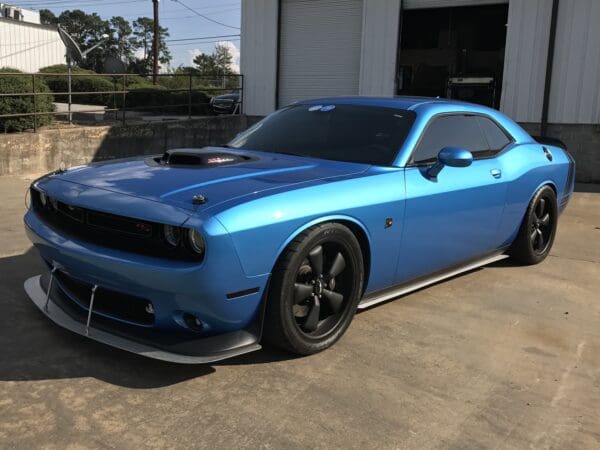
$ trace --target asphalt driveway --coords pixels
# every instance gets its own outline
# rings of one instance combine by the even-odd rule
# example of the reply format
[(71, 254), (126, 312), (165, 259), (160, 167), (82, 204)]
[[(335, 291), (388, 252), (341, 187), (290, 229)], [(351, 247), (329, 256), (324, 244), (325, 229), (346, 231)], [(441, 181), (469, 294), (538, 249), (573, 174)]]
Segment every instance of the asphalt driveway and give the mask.
[(43, 269), (22, 230), (26, 181), (14, 178), (0, 178), (0, 448), (138, 448), (143, 447), (278, 448), (527, 448), (600, 448), (600, 187), (582, 185), (559, 224), (559, 233), (551, 256), (539, 266), (519, 267), (505, 261), (467, 274), (358, 314), (345, 337), (334, 348), (317, 355), (299, 359), (271, 349), (208, 366), (181, 366), (145, 359), (83, 339), (53, 325), (30, 303), (23, 290), (23, 282)]

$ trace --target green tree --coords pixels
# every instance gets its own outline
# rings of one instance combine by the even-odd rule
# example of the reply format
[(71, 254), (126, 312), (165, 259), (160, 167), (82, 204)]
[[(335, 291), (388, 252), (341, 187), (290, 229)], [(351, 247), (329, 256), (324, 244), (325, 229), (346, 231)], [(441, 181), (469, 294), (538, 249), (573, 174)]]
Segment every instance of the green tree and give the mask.
[(233, 61), (233, 57), (230, 50), (226, 45), (222, 44), (217, 44), (213, 53), (217, 70), (219, 74), (233, 74), (231, 67)]
[(136, 47), (135, 40), (132, 36), (133, 29), (127, 20), (120, 16), (115, 16), (110, 19), (111, 32), (116, 44), (116, 56), (124, 62), (128, 63), (132, 60)]
[(210, 75), (215, 75), (217, 72), (217, 67), (215, 59), (213, 55), (209, 55), (204, 53), (201, 53), (194, 58), (193, 62), (196, 66), (198, 74), (203, 76)]
[[(138, 73), (142, 74), (152, 72), (153, 65), (154, 27), (154, 20), (147, 17), (140, 17), (133, 22), (133, 43), (136, 49), (143, 49), (143, 56), (140, 61), (135, 61), (131, 64), (131, 68)], [(167, 28), (159, 27), (159, 64), (168, 65), (172, 59), (171, 54), (166, 43), (166, 38), (170, 35)]]
[(41, 10), (40, 11), (40, 20), (42, 24), (49, 25), (57, 25), (58, 23), (58, 19), (55, 14), (51, 11), (47, 9), (43, 9)]
[(231, 67), (233, 60), (230, 50), (225, 44), (217, 44), (211, 55), (202, 53), (196, 56), (193, 61), (196, 66), (199, 75), (207, 76), (208, 75), (230, 75), (234, 73)]

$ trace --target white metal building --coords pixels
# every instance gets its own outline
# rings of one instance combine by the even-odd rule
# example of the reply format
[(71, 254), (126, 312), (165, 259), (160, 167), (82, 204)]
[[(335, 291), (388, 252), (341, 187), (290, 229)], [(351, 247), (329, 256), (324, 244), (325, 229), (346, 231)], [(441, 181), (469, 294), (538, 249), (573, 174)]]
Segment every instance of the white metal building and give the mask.
[(492, 105), (537, 133), (541, 123), (547, 133), (566, 140), (579, 163), (579, 180), (600, 182), (600, 0), (243, 0), (242, 5), (241, 72), (244, 76), (244, 110), (246, 114), (263, 116), (298, 99), (336, 95), (436, 95), (454, 97)]
[(40, 12), (35, 10), (28, 9), (13, 5), (5, 3), (0, 2), (0, 17), (9, 18), (19, 21), (24, 21), (24, 22), (40, 24), (41, 23), (40, 16)]
[(56, 27), (37, 24), (0, 17), (0, 68), (8, 67), (31, 73), (36, 72), (41, 68), (52, 65), (65, 63), (65, 46), (60, 38)]

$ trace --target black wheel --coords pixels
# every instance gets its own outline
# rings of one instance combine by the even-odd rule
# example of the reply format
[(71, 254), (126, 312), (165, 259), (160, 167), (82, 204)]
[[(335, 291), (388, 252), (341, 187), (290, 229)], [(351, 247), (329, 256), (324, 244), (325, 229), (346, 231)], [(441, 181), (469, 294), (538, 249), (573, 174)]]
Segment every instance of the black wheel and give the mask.
[(351, 231), (343, 225), (335, 223), (326, 223), (308, 229), (291, 242), (278, 261), (272, 276), (268, 299), (265, 322), (265, 338), (271, 344), (299, 354), (306, 355), (318, 352), (332, 345), (342, 336), (352, 320), (362, 293), (363, 275), (363, 260), (360, 245)]
[(556, 231), (558, 214), (557, 213), (556, 196), (553, 189), (548, 186), (544, 186), (536, 194), (530, 202), (516, 239), (511, 248), (510, 252), (512, 256), (521, 262), (527, 264), (536, 264), (544, 260), (549, 253), (554, 241)]

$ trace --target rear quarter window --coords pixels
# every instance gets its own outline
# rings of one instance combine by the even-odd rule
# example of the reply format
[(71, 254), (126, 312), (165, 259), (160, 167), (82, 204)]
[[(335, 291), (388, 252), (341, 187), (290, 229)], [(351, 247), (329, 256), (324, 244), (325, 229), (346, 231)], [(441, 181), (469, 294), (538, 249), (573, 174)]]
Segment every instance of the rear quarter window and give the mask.
[(506, 134), (495, 122), (488, 118), (482, 116), (478, 116), (477, 119), (484, 135), (487, 140), (491, 151), (499, 151), (503, 149), (513, 141), (509, 138)]

